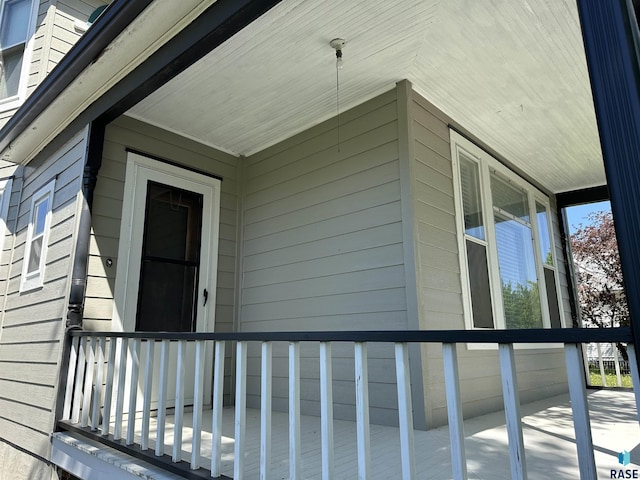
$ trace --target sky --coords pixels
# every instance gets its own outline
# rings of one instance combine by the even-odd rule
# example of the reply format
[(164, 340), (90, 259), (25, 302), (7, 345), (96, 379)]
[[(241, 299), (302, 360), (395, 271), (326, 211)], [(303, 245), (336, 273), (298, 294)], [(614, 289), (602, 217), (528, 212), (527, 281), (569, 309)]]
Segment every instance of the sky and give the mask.
[(567, 208), (567, 214), (569, 226), (569, 233), (572, 234), (576, 231), (580, 224), (587, 224), (588, 220), (587, 218), (590, 213), (600, 211), (610, 211), (611, 209), (609, 201), (595, 203), (576, 206)]

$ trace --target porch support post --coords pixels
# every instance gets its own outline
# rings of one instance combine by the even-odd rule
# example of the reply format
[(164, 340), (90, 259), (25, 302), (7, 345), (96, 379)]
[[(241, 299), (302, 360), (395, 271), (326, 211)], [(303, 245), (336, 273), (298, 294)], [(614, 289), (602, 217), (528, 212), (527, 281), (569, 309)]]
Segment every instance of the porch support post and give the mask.
[(640, 75), (637, 50), (638, 27), (630, 1), (622, 0), (577, 0), (578, 6), (604, 162), (618, 242), (631, 323), (634, 345), (640, 344), (640, 124)]

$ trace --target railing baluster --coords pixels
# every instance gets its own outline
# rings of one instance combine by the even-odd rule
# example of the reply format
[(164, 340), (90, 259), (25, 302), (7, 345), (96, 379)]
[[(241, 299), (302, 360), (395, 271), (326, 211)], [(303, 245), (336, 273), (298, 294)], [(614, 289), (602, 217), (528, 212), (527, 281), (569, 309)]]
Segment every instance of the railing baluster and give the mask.
[(499, 352), (505, 413), (510, 455), (511, 474), (511, 478), (525, 480), (527, 476), (524, 445), (521, 422), (519, 395), (516, 378), (515, 358), (514, 357), (513, 344), (499, 344)]
[(414, 441), (412, 409), (408, 348), (407, 343), (395, 343), (395, 356), (398, 398), (398, 408), (400, 435), (402, 470), (404, 480), (410, 480), (415, 478)]
[(119, 343), (118, 368), (118, 377), (116, 401), (116, 407), (114, 431), (113, 435), (115, 440), (119, 440), (122, 436), (122, 429), (124, 405), (125, 385), (127, 367), (128, 347), (128, 338), (121, 338)]
[(616, 382), (618, 387), (622, 387), (622, 381), (620, 369), (619, 358), (616, 345), (617, 344), (613, 343), (611, 345), (614, 358), (614, 366), (616, 374)]
[(211, 473), (212, 477), (217, 477), (221, 476), (222, 434), (223, 391), (224, 382), (225, 341), (216, 341), (215, 346), (213, 384), (212, 415), (212, 442)]
[(636, 403), (636, 411), (638, 418), (639, 423), (640, 421), (640, 375), (638, 369), (636, 357), (635, 346), (630, 343), (627, 346), (628, 360), (632, 381), (632, 385)]
[(272, 377), (272, 342), (263, 342), (261, 350), (261, 415), (260, 458), (260, 479), (266, 480), (270, 479), (271, 445), (272, 389), (271, 385)]
[(82, 337), (79, 344), (77, 367), (77, 371), (75, 377), (75, 382), (73, 400), (72, 415), (71, 419), (72, 423), (77, 424), (80, 420), (80, 416), (82, 400), (82, 388), (84, 375), (86, 368), (86, 347), (87, 339), (86, 337)]
[(104, 371), (105, 337), (98, 337), (96, 367), (96, 376), (95, 387), (92, 410), (91, 421), (91, 430), (95, 432), (98, 428), (102, 403), (102, 391)]
[(149, 437), (150, 417), (154, 364), (154, 360), (155, 340), (147, 339), (146, 344), (146, 352), (144, 378), (143, 405), (142, 422), (141, 439), (140, 444), (142, 450), (147, 450), (149, 447)]
[(595, 464), (592, 438), (586, 392), (585, 378), (581, 366), (581, 357), (579, 344), (569, 343), (564, 345), (569, 389), (576, 440), (580, 478), (583, 480), (597, 479)]
[(157, 419), (155, 455), (160, 456), (164, 455), (165, 441), (166, 410), (168, 375), (168, 369), (170, 350), (170, 340), (162, 340), (161, 344), (158, 393), (158, 410)]
[(202, 415), (204, 390), (203, 392), (204, 382), (205, 358), (205, 341), (196, 340), (195, 368), (194, 375), (195, 379), (194, 388), (194, 401), (192, 427), (192, 442), (191, 469), (199, 469), (201, 445)]
[(69, 356), (69, 362), (67, 375), (67, 379), (65, 387), (65, 394), (63, 407), (62, 420), (71, 420), (71, 411), (74, 389), (75, 377), (78, 366), (77, 363), (78, 353), (79, 337), (73, 337), (71, 341)]
[(602, 385), (602, 387), (606, 387), (606, 377), (605, 372), (602, 355), (601, 349), (601, 345), (598, 341), (597, 346), (598, 362)]
[(296, 480), (301, 478), (300, 463), (301, 444), (300, 427), (300, 346), (299, 342), (290, 342), (289, 345), (289, 452), (290, 480)]
[(584, 369), (584, 373), (586, 378), (586, 386), (592, 386), (590, 371), (590, 366), (588, 354), (588, 350), (591, 343), (584, 343), (582, 346), (582, 353)]
[(354, 346), (355, 360), (356, 411), (357, 451), (358, 460), (358, 478), (363, 480), (371, 477), (370, 456), (370, 439), (368, 387), (368, 378), (367, 345), (363, 342), (356, 342)]
[(322, 480), (330, 480), (334, 478), (334, 460), (333, 427), (333, 405), (332, 382), (332, 367), (331, 342), (320, 342), (320, 391), (321, 411), (322, 475)]
[(107, 369), (105, 387), (105, 394), (103, 412), (103, 418), (101, 432), (103, 436), (110, 434), (111, 412), (111, 406), (113, 395), (113, 390), (114, 374), (116, 354), (116, 338), (111, 337), (109, 341), (109, 354), (107, 362)]
[(457, 480), (461, 479), (466, 480), (467, 476), (466, 456), (464, 438), (465, 440), (459, 373), (456, 344), (452, 343), (446, 343), (442, 345), (443, 352), (445, 383), (450, 441), (452, 468), (453, 478)]
[(83, 401), (80, 427), (87, 427), (89, 424), (89, 418), (93, 388), (93, 380), (95, 365), (95, 338), (90, 336), (89, 341), (87, 359), (87, 365), (85, 373), (85, 377), (83, 393)]
[(236, 388), (235, 411), (235, 434), (234, 457), (234, 480), (242, 480), (244, 473), (244, 456), (246, 441), (245, 435), (246, 427), (246, 386), (247, 354), (247, 341), (237, 341), (236, 368)]
[(185, 366), (186, 344), (186, 340), (179, 340), (178, 345), (176, 379), (175, 413), (174, 418), (174, 441), (172, 453), (172, 461), (177, 462), (181, 461), (182, 447), (182, 435), (184, 410)]
[(129, 387), (128, 421), (127, 426), (126, 444), (129, 445), (134, 443), (135, 436), (136, 414), (138, 388), (139, 368), (140, 346), (140, 339), (134, 337), (131, 350), (131, 371)]

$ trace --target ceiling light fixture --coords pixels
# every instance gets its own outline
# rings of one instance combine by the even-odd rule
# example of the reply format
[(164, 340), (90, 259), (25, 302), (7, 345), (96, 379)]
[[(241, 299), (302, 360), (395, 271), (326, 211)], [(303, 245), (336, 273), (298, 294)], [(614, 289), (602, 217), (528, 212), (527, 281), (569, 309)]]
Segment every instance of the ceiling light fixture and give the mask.
[(340, 38), (336, 38), (330, 41), (330, 46), (335, 49), (336, 55), (336, 69), (342, 69), (343, 65), (342, 50), (346, 44), (345, 40)]
[(339, 72), (343, 67), (342, 50), (346, 44), (345, 40), (341, 38), (334, 38), (328, 44), (335, 50), (336, 58), (336, 106), (337, 128), (337, 147), (339, 153), (340, 151), (340, 116), (339, 81)]

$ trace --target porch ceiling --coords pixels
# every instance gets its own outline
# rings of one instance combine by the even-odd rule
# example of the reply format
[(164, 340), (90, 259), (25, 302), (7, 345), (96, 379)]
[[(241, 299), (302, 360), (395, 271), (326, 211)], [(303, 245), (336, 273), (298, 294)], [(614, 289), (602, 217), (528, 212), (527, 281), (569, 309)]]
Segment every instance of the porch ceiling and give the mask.
[(249, 155), (335, 115), (336, 110), (335, 57), (328, 43), (333, 37), (345, 37), (344, 68), (340, 73), (340, 98), (343, 111), (393, 87), (398, 80), (409, 79), (417, 92), (436, 105), (463, 128), (550, 191), (557, 192), (604, 184), (605, 179), (579, 22), (575, 3), (567, 1), (517, 0), (485, 2), (466, 0), (378, 0), (305, 2), (301, 0), (286, 0), (130, 110), (132, 116), (186, 135), (234, 153)]

